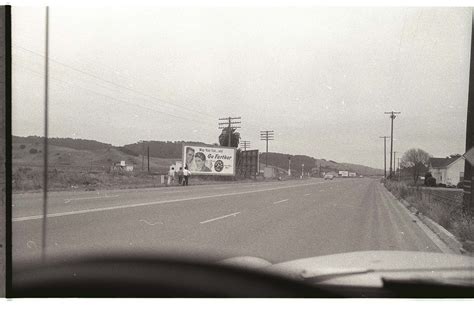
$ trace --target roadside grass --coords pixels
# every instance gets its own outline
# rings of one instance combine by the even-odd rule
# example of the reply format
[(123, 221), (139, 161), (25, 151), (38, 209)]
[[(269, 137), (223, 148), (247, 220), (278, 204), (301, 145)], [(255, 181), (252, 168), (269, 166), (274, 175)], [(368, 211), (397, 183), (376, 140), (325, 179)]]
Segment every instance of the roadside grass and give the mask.
[[(53, 169), (48, 172), (48, 190), (52, 191), (75, 190), (94, 191), (98, 189), (126, 189), (133, 188), (156, 187), (163, 186), (159, 175), (150, 175), (139, 172), (133, 174), (129, 173), (116, 172), (112, 173), (106, 172), (85, 172), (70, 170), (61, 170)], [(12, 188), (13, 192), (23, 192), (40, 191), (43, 187), (43, 172), (40, 168), (22, 167), (13, 168), (12, 177)]]
[[(116, 172), (96, 171), (64, 169), (51, 169), (48, 173), (48, 191), (63, 191), (78, 190), (89, 191), (115, 189), (132, 189), (162, 187), (166, 187), (167, 177), (165, 175), (165, 183), (161, 183), (161, 175), (138, 171), (134, 172)], [(42, 190), (43, 186), (43, 173), (42, 168), (21, 166), (19, 167), (13, 167), (12, 178), (12, 189), (14, 193), (25, 192), (37, 192)], [(234, 177), (230, 176), (191, 176), (189, 180), (189, 185), (219, 184), (226, 183), (235, 183), (262, 182), (269, 181), (260, 176), (256, 178), (246, 178), (238, 176)], [(177, 176), (171, 186), (179, 186)]]
[(429, 202), (426, 198), (421, 195), (421, 191), (415, 187), (410, 187), (406, 184), (402, 182), (390, 181), (388, 180), (384, 182), (386, 188), (399, 199), (403, 199), (416, 208), (419, 212), (428, 217), (443, 227), (457, 237), (462, 241), (474, 241), (474, 217), (462, 211), (462, 206), (445, 204), (434, 201)]

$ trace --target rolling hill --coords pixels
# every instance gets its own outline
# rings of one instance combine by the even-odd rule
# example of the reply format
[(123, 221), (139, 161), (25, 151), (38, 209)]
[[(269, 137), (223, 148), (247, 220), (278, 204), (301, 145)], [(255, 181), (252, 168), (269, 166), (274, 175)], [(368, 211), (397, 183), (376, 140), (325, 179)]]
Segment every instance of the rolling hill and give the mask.
[[(197, 145), (210, 146), (213, 145), (200, 142), (189, 142), (179, 141), (175, 142), (153, 141), (139, 142), (122, 146), (115, 146), (93, 140), (65, 138), (49, 138), (49, 162), (51, 167), (90, 170), (102, 170), (107, 169), (115, 162), (124, 161), (128, 164), (133, 164), (136, 170), (141, 170), (142, 162), (142, 155), (146, 154), (145, 145), (150, 147), (150, 169), (154, 172), (165, 173), (171, 165), (181, 158), (182, 148), (182, 143), (189, 143)], [(291, 155), (291, 166), (293, 170), (300, 171), (303, 163), (306, 173), (319, 166), (322, 172), (345, 170), (364, 175), (383, 175), (383, 170), (376, 169), (361, 165), (348, 163), (339, 163), (330, 160), (318, 159), (304, 155)], [(43, 138), (36, 136), (23, 137), (13, 136), (12, 142), (13, 166), (43, 166), (42, 150)], [(289, 154), (277, 153), (268, 153), (268, 165), (278, 167), (284, 170), (288, 170), (288, 160)], [(260, 154), (260, 163), (264, 165), (265, 161), (265, 153)], [(147, 165), (145, 156), (145, 170)]]

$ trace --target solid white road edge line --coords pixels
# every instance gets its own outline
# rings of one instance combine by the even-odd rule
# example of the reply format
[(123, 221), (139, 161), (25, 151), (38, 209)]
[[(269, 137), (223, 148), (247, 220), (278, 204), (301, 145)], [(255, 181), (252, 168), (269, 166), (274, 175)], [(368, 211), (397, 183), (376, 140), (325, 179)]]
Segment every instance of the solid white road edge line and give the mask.
[[(48, 214), (47, 217), (49, 218), (66, 216), (83, 214), (99, 212), (113, 210), (155, 205), (171, 203), (203, 199), (221, 197), (237, 195), (254, 193), (284, 189), (308, 186), (324, 183), (325, 182), (317, 182), (315, 183), (310, 183), (300, 184), (283, 187), (279, 187), (269, 188), (239, 192), (226, 193), (197, 197), (193, 197), (178, 199), (159, 201), (140, 203), (107, 207), (102, 208), (90, 209), (76, 211), (64, 212)], [(34, 216), (29, 216), (13, 218), (11, 222), (17, 222), (42, 219), (44, 215), (32, 215)]]
[(200, 222), (200, 224), (204, 224), (207, 223), (221, 219), (232, 216), (235, 216), (241, 213), (239, 212), (235, 212), (237, 213), (234, 213), (226, 215), (211, 219)]
[(277, 204), (285, 202), (289, 200), (290, 199), (285, 199), (280, 201), (274, 202), (273, 203), (273, 204)]
[(119, 197), (119, 195), (113, 195), (111, 196), (105, 196), (91, 197), (75, 198), (67, 199), (66, 198), (64, 203), (68, 203), (72, 201), (82, 200), (97, 199), (112, 198)]

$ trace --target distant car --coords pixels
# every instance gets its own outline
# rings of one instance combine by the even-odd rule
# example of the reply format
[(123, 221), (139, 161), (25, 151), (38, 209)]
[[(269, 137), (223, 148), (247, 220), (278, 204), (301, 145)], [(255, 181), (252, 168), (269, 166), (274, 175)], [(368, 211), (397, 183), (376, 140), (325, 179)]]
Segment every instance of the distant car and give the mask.
[(328, 180), (333, 180), (334, 176), (335, 175), (330, 174), (326, 174), (324, 177), (325, 180), (330, 179)]

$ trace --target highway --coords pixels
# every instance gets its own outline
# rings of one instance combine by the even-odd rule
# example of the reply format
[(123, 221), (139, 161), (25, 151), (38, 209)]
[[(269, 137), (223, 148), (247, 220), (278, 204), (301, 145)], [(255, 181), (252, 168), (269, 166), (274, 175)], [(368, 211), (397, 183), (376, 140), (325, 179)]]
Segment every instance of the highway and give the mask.
[[(235, 256), (257, 256), (275, 263), (301, 258), (362, 250), (408, 250), (437, 252), (446, 251), (440, 243), (418, 224), (410, 215), (388, 192), (378, 180), (366, 178), (325, 180), (316, 179), (234, 184), (197, 185), (186, 187), (171, 187), (148, 189), (118, 190), (87, 192), (58, 192), (49, 194), (48, 201), (47, 234), (47, 255), (60, 254), (67, 256), (78, 257), (93, 253), (107, 254), (117, 252), (129, 253), (146, 251), (159, 255), (173, 254), (217, 260)], [(13, 262), (39, 259), (41, 252), (42, 198), (40, 193), (13, 195)]]

